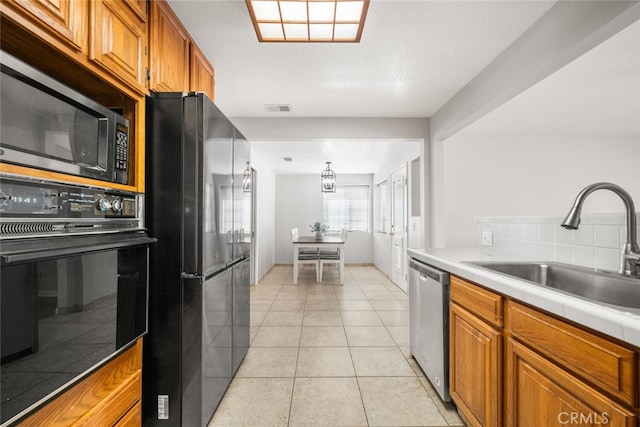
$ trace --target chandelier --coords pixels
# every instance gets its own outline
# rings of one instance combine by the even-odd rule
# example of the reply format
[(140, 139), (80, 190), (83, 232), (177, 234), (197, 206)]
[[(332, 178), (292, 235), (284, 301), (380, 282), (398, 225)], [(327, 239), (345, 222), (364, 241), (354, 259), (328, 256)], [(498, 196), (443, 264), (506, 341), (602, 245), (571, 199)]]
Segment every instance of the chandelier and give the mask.
[(322, 171), (321, 176), (321, 180), (322, 192), (329, 193), (336, 191), (336, 176), (335, 172), (331, 168), (331, 162), (326, 162), (327, 166), (325, 170)]

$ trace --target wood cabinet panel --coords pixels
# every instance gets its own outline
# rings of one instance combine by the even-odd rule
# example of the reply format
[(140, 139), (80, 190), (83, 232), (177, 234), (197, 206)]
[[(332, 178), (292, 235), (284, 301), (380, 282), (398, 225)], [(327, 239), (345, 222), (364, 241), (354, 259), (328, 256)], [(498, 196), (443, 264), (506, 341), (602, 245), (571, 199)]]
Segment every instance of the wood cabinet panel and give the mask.
[(507, 304), (507, 327), (514, 336), (518, 337), (547, 357), (586, 381), (595, 385), (625, 403), (634, 407), (638, 406), (637, 362), (635, 352), (612, 342), (518, 303), (511, 301)]
[(117, 422), (116, 427), (138, 427), (142, 425), (142, 415), (141, 402), (139, 402), (132, 408)]
[(503, 297), (498, 294), (454, 276), (451, 276), (451, 300), (456, 302), (472, 311), (478, 316), (499, 327), (503, 326)]
[(145, 51), (147, 39), (147, 28), (146, 21), (141, 20), (125, 2), (110, 0), (95, 0), (90, 3), (92, 29), (89, 54), (89, 58), (140, 93), (145, 93), (146, 71)]
[[(36, 32), (43, 38), (53, 38), (76, 51), (86, 51), (86, 43), (88, 31), (88, 17), (87, 12), (88, 2), (84, 0), (3, 0), (4, 5), (20, 13), (21, 17), (13, 14), (12, 18)], [(36, 26), (28, 26), (28, 20)]]
[(517, 341), (509, 336), (506, 347), (506, 406), (505, 425), (514, 426), (563, 426), (567, 425), (632, 427), (637, 425), (637, 419), (633, 413), (618, 405)]
[(190, 54), (189, 49), (190, 37), (172, 10), (164, 0), (156, 0), (151, 3), (151, 24), (150, 28), (151, 38), (151, 83), (150, 88), (157, 91), (189, 91), (189, 68)]
[(19, 425), (24, 426), (59, 426), (82, 425), (88, 426), (103, 425), (113, 425), (141, 400), (142, 339), (139, 339), (134, 346), (127, 350), (121, 355), (51, 402)]
[(123, 0), (131, 9), (142, 21), (147, 22), (148, 20), (148, 12), (147, 7), (148, 5), (147, 0)]
[(214, 98), (215, 79), (214, 76), (214, 69), (204, 54), (197, 46), (195, 43), (191, 43), (190, 52), (190, 91), (198, 92), (199, 91), (204, 92), (213, 102)]
[(450, 317), (450, 393), (459, 410), (472, 426), (501, 426), (502, 398), (502, 341), (501, 332), (478, 318), (468, 311), (456, 304), (451, 304)]
[(141, 371), (138, 372), (126, 379), (106, 398), (84, 415), (81, 419), (74, 423), (75, 427), (85, 426), (88, 427), (104, 425), (114, 425), (118, 420), (122, 418), (123, 414), (127, 415), (130, 409), (141, 399), (142, 385), (142, 380)]

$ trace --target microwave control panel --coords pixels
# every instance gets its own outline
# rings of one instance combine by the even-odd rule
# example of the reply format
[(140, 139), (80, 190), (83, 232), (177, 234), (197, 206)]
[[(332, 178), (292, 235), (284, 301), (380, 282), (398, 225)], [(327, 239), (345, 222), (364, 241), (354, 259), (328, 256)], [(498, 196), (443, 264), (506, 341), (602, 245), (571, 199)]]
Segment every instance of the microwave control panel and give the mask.
[(115, 163), (114, 167), (116, 176), (116, 182), (126, 184), (128, 180), (128, 136), (126, 127), (118, 124), (116, 131), (115, 145), (114, 149), (115, 153), (114, 159)]
[(135, 194), (116, 191), (82, 187), (46, 182), (27, 182), (2, 179), (0, 183), (0, 216), (6, 218), (35, 218), (80, 219), (135, 218), (137, 213), (137, 200)]

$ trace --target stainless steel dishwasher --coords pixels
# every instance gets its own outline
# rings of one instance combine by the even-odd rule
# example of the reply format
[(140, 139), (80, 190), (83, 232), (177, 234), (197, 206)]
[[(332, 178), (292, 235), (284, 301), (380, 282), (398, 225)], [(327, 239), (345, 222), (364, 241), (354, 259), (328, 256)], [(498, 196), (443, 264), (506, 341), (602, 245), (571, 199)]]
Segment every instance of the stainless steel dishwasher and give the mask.
[(412, 258), (409, 263), (410, 343), (410, 351), (440, 396), (442, 400), (446, 402), (450, 401), (449, 384), (449, 273), (437, 269)]

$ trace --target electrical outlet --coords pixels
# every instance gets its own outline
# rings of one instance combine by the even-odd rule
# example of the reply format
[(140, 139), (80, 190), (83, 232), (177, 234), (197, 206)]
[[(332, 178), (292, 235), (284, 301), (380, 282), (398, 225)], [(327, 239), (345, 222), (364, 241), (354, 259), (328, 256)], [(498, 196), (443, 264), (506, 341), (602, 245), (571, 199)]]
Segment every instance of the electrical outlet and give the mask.
[(487, 230), (483, 230), (482, 233), (482, 245), (490, 247), (493, 246), (493, 240), (492, 231)]

